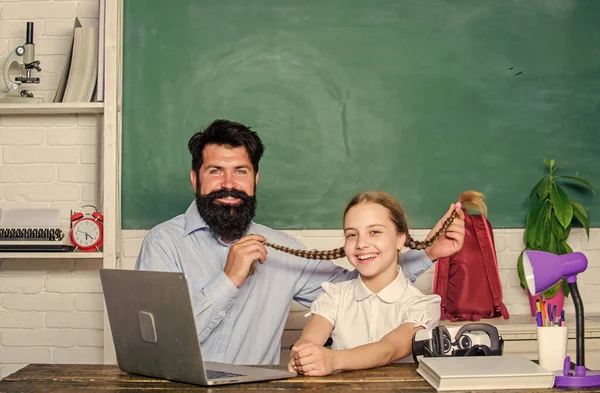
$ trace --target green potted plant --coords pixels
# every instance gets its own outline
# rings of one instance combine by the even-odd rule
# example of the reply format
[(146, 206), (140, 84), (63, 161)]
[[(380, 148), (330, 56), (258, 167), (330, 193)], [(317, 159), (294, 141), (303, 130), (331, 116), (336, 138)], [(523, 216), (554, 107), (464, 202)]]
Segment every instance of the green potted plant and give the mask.
[[(579, 186), (591, 191), (595, 195), (595, 190), (589, 182), (577, 176), (557, 176), (555, 173), (559, 167), (563, 167), (567, 163), (555, 164), (555, 160), (543, 160), (549, 172), (534, 186), (529, 196), (530, 208), (527, 215), (524, 236), (525, 250), (541, 250), (559, 255), (574, 252), (567, 242), (573, 223), (578, 221), (584, 228), (589, 239), (589, 222), (586, 210), (581, 204), (572, 200), (560, 184), (567, 184)], [(556, 305), (559, 313), (563, 306), (565, 298), (569, 293), (568, 283), (564, 279), (546, 291), (541, 295), (552, 305)], [(527, 289), (526, 282), (524, 277), (522, 261), (523, 251), (518, 258), (517, 268), (521, 287)], [(536, 297), (529, 295), (532, 315), (535, 316), (536, 308)]]

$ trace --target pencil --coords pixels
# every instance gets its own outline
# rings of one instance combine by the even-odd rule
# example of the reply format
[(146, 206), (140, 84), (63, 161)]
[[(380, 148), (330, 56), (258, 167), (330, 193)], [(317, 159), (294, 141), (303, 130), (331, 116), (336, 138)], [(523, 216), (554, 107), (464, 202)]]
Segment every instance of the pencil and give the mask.
[(543, 326), (548, 326), (548, 316), (547, 309), (545, 303), (546, 302), (542, 299), (540, 304), (541, 308), (543, 324)]

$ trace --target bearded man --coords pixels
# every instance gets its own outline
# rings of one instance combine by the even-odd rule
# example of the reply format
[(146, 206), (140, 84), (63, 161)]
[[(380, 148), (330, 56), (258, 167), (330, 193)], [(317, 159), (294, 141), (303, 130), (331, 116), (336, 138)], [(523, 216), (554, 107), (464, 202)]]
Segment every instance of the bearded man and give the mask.
[[(265, 247), (264, 241), (295, 249), (305, 249), (300, 242), (283, 232), (253, 222), (256, 206), (256, 189), (259, 177), (259, 162), (265, 149), (258, 135), (243, 124), (225, 120), (215, 120), (204, 130), (193, 135), (187, 144), (193, 160), (190, 177), (196, 196), (185, 213), (154, 227), (145, 237), (135, 266), (137, 270), (181, 272), (186, 275), (194, 309), (195, 321), (204, 360), (238, 364), (279, 364), (281, 338), (292, 299), (308, 307), (321, 292), (321, 283), (342, 281), (356, 278), (357, 272), (351, 272), (328, 261), (305, 259)], [(464, 236), (464, 216), (461, 209), (453, 205), (432, 230), (430, 236), (437, 231), (443, 221), (455, 209), (459, 214), (440, 239), (425, 251), (410, 251), (402, 255), (402, 268), (406, 277), (413, 281), (425, 270), (432, 266), (432, 260), (455, 253), (462, 247)], [(255, 262), (261, 263), (260, 267), (255, 269)]]

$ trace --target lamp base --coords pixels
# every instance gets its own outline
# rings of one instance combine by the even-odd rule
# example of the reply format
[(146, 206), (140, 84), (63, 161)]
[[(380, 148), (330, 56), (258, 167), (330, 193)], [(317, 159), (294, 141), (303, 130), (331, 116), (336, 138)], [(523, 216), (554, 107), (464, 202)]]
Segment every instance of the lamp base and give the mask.
[(564, 366), (562, 371), (555, 371), (555, 380), (554, 387), (589, 387), (600, 386), (600, 371), (596, 370), (589, 370), (584, 366), (575, 366), (574, 370), (571, 369), (571, 363), (570, 358), (568, 355), (565, 359)]

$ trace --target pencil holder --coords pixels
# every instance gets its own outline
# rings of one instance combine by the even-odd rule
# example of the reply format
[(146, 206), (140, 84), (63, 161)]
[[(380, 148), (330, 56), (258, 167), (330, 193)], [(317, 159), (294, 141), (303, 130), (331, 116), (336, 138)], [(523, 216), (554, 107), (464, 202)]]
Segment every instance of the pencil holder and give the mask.
[(544, 368), (550, 371), (562, 370), (567, 351), (568, 330), (567, 326), (553, 326), (543, 327), (537, 326), (537, 340), (539, 365)]

